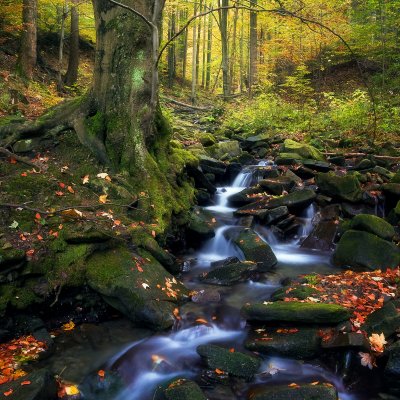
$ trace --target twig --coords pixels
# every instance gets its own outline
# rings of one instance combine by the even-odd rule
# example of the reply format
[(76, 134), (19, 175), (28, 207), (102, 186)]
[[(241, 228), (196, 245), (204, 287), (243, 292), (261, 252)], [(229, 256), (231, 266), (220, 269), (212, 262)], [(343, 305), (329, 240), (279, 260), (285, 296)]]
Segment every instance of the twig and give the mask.
[(167, 97), (164, 97), (165, 101), (179, 106), (191, 109), (201, 111), (208, 111), (212, 110), (212, 108), (206, 107), (198, 107), (184, 103), (178, 101)]

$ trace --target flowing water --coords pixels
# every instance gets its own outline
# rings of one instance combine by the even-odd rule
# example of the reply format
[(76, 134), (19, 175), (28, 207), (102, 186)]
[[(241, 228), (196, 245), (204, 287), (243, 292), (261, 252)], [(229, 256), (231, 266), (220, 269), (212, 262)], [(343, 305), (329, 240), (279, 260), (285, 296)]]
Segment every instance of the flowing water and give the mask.
[[(228, 197), (256, 183), (261, 177), (260, 170), (266, 166), (271, 167), (270, 162), (263, 162), (258, 165), (244, 169), (230, 187), (219, 188), (215, 196), (215, 204), (206, 209), (214, 214), (218, 224), (215, 237), (205, 243), (198, 252), (188, 255), (185, 265), (185, 271), (181, 278), (188, 288), (206, 296), (206, 301), (191, 302), (180, 308), (181, 319), (173, 331), (169, 333), (159, 334), (131, 344), (110, 359), (107, 368), (118, 370), (127, 386), (114, 400), (151, 400), (160, 386), (175, 377), (185, 377), (198, 380), (202, 369), (199, 357), (195, 351), (199, 344), (218, 343), (227, 347), (243, 351), (243, 342), (247, 334), (246, 322), (240, 317), (239, 311), (242, 305), (249, 302), (268, 300), (273, 292), (279, 287), (282, 279), (288, 277), (295, 277), (300, 274), (327, 273), (337, 272), (330, 263), (330, 254), (301, 250), (299, 244), (301, 238), (308, 235), (312, 229), (315, 210), (313, 205), (306, 210), (302, 219), (302, 227), (296, 239), (285, 243), (280, 242), (268, 228), (260, 226), (255, 228), (260, 238), (271, 245), (278, 259), (278, 265), (271, 273), (264, 274), (258, 282), (251, 281), (230, 287), (216, 287), (199, 282), (198, 276), (211, 268), (211, 263), (233, 256), (243, 259), (243, 255), (227, 237), (226, 233), (231, 229), (238, 229), (241, 220), (234, 217), (228, 203)], [(209, 399), (223, 400), (234, 399), (246, 399), (249, 388), (257, 386), (319, 381), (332, 383), (339, 390), (341, 400), (361, 400), (366, 398), (347, 393), (339, 374), (335, 374), (317, 363), (306, 363), (288, 359), (264, 357), (264, 361), (254, 382), (235, 390), (236, 396), (221, 397), (211, 391), (206, 393)]]

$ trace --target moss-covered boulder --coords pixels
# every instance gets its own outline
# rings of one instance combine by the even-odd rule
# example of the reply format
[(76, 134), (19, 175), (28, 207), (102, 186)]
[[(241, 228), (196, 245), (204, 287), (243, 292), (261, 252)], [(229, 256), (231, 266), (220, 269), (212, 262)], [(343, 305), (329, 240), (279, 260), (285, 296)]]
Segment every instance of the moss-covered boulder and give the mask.
[(302, 329), (268, 329), (260, 333), (256, 333), (249, 338), (245, 343), (245, 347), (249, 350), (262, 353), (271, 356), (288, 357), (298, 359), (310, 359), (317, 355), (320, 348), (321, 340), (317, 329), (300, 328)]
[(391, 179), (392, 180), (389, 182), (394, 183), (400, 184), (400, 171), (397, 171)]
[(173, 325), (174, 321), (173, 311), (177, 303), (184, 301), (188, 295), (186, 288), (163, 268), (149, 253), (142, 252), (140, 257), (136, 257), (125, 247), (94, 253), (87, 261), (86, 271), (87, 282), (90, 287), (101, 294), (106, 302), (121, 312), (133, 321), (157, 330), (166, 329)]
[(246, 305), (241, 309), (242, 314), (248, 321), (263, 322), (268, 322), (272, 321), (279, 322), (291, 322), (307, 324), (336, 324), (349, 319), (351, 314), (349, 310), (339, 305), (333, 304), (313, 303), (291, 302), (273, 302), (275, 303), (252, 304)]
[(230, 205), (234, 207), (241, 207), (245, 205), (253, 203), (254, 201), (262, 199), (265, 195), (261, 192), (265, 191), (262, 188), (258, 187), (250, 187), (252, 188), (247, 188), (241, 191), (230, 196), (229, 196), (228, 200)]
[(321, 192), (326, 195), (340, 200), (352, 202), (359, 202), (362, 198), (362, 193), (360, 185), (358, 179), (353, 175), (338, 176), (333, 172), (329, 172), (327, 173), (321, 173), (317, 174), (316, 178), (316, 182)]
[(234, 263), (222, 266), (214, 269), (200, 276), (200, 280), (206, 283), (224, 286), (229, 286), (241, 282), (248, 280), (257, 270), (257, 264), (253, 262), (248, 261), (244, 262)]
[(273, 293), (270, 300), (275, 301), (283, 300), (287, 298), (302, 300), (306, 300), (309, 296), (310, 298), (318, 292), (314, 287), (306, 285), (303, 285), (295, 287), (287, 286), (280, 288)]
[(400, 395), (400, 341), (399, 340), (388, 348), (389, 358), (385, 368), (384, 373), (385, 382), (391, 393), (395, 394)]
[(204, 147), (209, 147), (215, 145), (217, 142), (216, 138), (210, 133), (198, 133), (197, 136), (197, 138)]
[(323, 161), (326, 159), (323, 155), (319, 150), (312, 146), (308, 144), (304, 143), (300, 143), (290, 139), (286, 139), (283, 145), (282, 152), (287, 153), (294, 153), (299, 155), (303, 159), (310, 159)]
[(352, 230), (344, 232), (337, 246), (334, 255), (334, 262), (338, 265), (371, 270), (397, 267), (400, 263), (400, 249), (392, 243), (384, 240), (370, 233)]
[(12, 245), (8, 243), (4, 243), (2, 247), (0, 247), (0, 275), (4, 268), (9, 266), (18, 264), (22, 262), (26, 259), (25, 253), (23, 250), (15, 249)]
[(209, 156), (218, 160), (227, 160), (236, 157), (241, 156), (242, 152), (238, 141), (233, 140), (229, 141), (219, 142), (212, 146), (206, 148), (206, 151)]
[(215, 345), (201, 345), (197, 347), (197, 352), (205, 362), (208, 368), (213, 370), (218, 369), (236, 377), (240, 377), (249, 380), (258, 372), (261, 364), (261, 360), (253, 356), (239, 352), (232, 352), (228, 349)]
[(338, 400), (338, 394), (334, 386), (327, 384), (319, 384), (317, 385), (308, 385), (288, 387), (287, 385), (283, 386), (270, 386), (263, 388), (257, 390), (251, 398), (253, 400), (324, 400)]
[(262, 240), (255, 232), (250, 229), (245, 229), (237, 236), (234, 242), (240, 249), (243, 253), (246, 259), (246, 260), (254, 262), (259, 263), (259, 267), (260, 271), (267, 271), (277, 264), (277, 259), (270, 246)]
[(393, 226), (383, 219), (373, 215), (365, 214), (359, 214), (352, 219), (350, 223), (350, 229), (368, 232), (373, 234), (385, 240), (391, 241), (395, 233)]
[(199, 241), (207, 240), (215, 236), (214, 224), (212, 215), (204, 211), (199, 209), (195, 209), (190, 215), (189, 222), (187, 228), (187, 236), (189, 240), (194, 244)]
[(293, 189), (296, 184), (294, 180), (287, 176), (280, 176), (277, 178), (260, 180), (259, 185), (262, 189), (268, 193), (276, 195), (281, 195), (283, 191), (289, 192)]
[(189, 380), (183, 379), (179, 379), (170, 383), (164, 393), (166, 400), (207, 400), (205, 396), (198, 385), (194, 382)]

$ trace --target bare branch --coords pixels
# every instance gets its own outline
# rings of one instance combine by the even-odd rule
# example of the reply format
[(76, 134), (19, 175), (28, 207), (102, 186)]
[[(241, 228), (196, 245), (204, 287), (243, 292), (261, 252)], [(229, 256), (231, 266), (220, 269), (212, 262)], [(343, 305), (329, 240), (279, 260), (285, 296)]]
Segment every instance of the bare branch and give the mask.
[(154, 25), (154, 23), (148, 19), (142, 14), (133, 8), (117, 1), (113, 0), (109, 0), (109, 2), (113, 3), (113, 4), (130, 11), (140, 18), (152, 29), (157, 29), (156, 25)]

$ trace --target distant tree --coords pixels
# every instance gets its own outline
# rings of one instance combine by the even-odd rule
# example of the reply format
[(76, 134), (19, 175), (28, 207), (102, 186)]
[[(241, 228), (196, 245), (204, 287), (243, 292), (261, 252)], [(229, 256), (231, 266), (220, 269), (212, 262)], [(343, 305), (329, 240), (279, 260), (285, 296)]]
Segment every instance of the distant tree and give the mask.
[(78, 0), (72, 0), (73, 5), (70, 11), (71, 17), (70, 34), (69, 47), (69, 51), (68, 68), (64, 80), (65, 85), (70, 86), (74, 85), (77, 81), (78, 77), (79, 59), (80, 58), (79, 51), (79, 19)]

